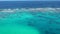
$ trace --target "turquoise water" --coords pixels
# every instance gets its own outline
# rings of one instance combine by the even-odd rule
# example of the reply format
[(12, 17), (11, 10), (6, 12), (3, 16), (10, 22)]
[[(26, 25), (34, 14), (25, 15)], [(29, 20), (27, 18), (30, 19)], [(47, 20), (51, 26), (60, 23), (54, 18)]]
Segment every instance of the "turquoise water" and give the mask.
[(60, 22), (60, 17), (59, 19), (60, 13), (59, 12), (53, 11), (52, 12), (47, 10), (48, 11), (31, 11), (27, 10), (29, 11), (17, 10), (13, 12), (0, 12), (0, 34), (60, 34), (60, 24), (59, 26)]

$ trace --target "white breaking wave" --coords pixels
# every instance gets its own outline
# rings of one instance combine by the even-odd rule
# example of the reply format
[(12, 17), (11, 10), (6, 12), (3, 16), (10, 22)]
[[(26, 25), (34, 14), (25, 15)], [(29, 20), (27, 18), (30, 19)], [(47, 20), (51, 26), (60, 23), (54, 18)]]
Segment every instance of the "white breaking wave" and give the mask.
[(20, 8), (12, 9), (8, 8), (10, 9), (0, 9), (0, 12), (12, 12), (20, 10), (29, 11), (48, 11), (46, 10), (50, 11), (48, 10), (55, 11), (60, 11), (60, 8), (27, 8), (29, 9), (25, 8), (22, 8), (18, 9)]

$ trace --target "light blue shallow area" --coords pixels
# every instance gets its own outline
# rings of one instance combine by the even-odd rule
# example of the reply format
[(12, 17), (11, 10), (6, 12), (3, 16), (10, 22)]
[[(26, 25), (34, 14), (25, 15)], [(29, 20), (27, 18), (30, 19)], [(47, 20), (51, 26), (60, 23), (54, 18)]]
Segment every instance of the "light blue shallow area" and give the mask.
[[(18, 11), (10, 12), (0, 12), (0, 34), (60, 34), (60, 12), (51, 11), (53, 12), (49, 11), (29, 11), (17, 10)], [(32, 32), (31, 33), (31, 31), (32, 31)]]

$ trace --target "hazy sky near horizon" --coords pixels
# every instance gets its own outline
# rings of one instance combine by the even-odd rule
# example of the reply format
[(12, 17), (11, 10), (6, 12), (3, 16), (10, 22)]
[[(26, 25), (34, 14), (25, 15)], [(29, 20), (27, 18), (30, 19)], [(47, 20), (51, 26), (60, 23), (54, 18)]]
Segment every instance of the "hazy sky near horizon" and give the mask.
[(60, 1), (60, 0), (0, 0), (1, 1)]

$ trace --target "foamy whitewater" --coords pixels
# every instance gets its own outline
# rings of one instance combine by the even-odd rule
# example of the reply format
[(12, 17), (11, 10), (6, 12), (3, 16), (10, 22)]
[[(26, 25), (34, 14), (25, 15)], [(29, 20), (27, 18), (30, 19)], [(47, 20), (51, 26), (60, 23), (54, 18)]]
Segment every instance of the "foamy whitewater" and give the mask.
[(0, 34), (60, 34), (60, 8), (22, 8), (18, 9), (20, 8), (12, 9), (8, 8), (10, 9), (0, 9)]

